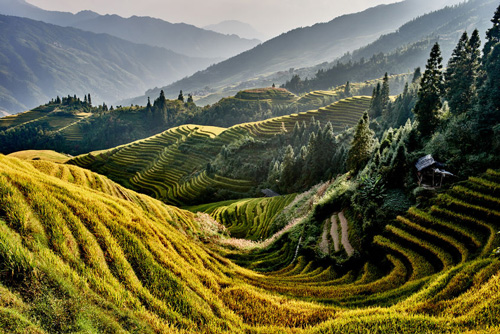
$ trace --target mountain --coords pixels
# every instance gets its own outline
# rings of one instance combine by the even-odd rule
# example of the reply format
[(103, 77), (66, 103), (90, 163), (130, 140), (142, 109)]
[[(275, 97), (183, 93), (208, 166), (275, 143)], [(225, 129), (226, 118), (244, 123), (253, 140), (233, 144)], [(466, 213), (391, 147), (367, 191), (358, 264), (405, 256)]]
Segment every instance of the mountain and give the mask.
[(23, 17), (58, 25), (63, 26), (69, 26), (83, 20), (94, 18), (99, 16), (99, 14), (92, 11), (82, 11), (76, 14), (58, 11), (50, 11), (42, 9), (29, 3), (24, 0), (0, 0), (0, 14)]
[[(437, 8), (448, 1), (426, 1), (408, 0), (402, 2), (374, 7), (358, 13), (340, 16), (327, 23), (320, 23), (310, 27), (295, 29), (270, 40), (248, 51), (210, 67), (178, 82), (162, 88), (168, 96), (174, 97), (180, 89), (200, 95), (205, 95), (216, 92), (222, 88), (233, 87), (244, 81), (251, 81), (262, 76), (291, 68), (311, 66), (327, 61), (332, 61), (349, 51), (353, 51), (376, 40), (383, 34), (391, 32), (412, 19), (427, 12), (428, 9)], [(160, 89), (148, 91), (145, 95), (156, 96)]]
[(297, 94), (308, 92), (312, 90), (327, 89), (332, 86), (340, 85), (348, 81), (363, 81), (379, 77), (386, 73), (399, 73), (419, 67), (423, 67), (433, 44), (439, 42), (445, 65), (456, 45), (457, 41), (465, 30), (471, 33), (476, 27), (482, 36), (491, 24), (489, 17), (491, 12), (494, 12), (496, 4), (495, 0), (474, 0), (457, 6), (449, 7), (427, 14), (409, 22), (401, 27), (395, 32), (381, 36), (378, 40), (364, 47), (347, 54), (337, 60), (337, 63), (324, 64), (300, 70), (300, 76), (308, 80), (295, 79), (286, 82), (284, 87)]
[(89, 11), (84, 11), (74, 14), (65, 12), (47, 11), (32, 5), (22, 0), (0, 0), (0, 13), (9, 15), (25, 17), (63, 26), (70, 26), (97, 33), (105, 33), (136, 43), (162, 47), (192, 57), (215, 58), (221, 60), (231, 57), (256, 46), (261, 41), (254, 39), (244, 39), (237, 36), (222, 34), (206, 30), (190, 25), (182, 23), (173, 24), (156, 18), (133, 16), (129, 18), (124, 18), (117, 15), (102, 15)]
[(267, 40), (264, 34), (258, 31), (250, 24), (235, 20), (228, 20), (215, 24), (209, 25), (202, 27), (205, 29), (210, 30), (224, 34), (230, 35), (234, 34), (238, 36), (243, 38), (252, 39)]
[(111, 103), (126, 96), (136, 95), (148, 87), (175, 81), (211, 63), (212, 59), (187, 57), (162, 48), (132, 43), (109, 35), (86, 32), (74, 28), (57, 26), (24, 18), (0, 15), (0, 87), (0, 109), (13, 113), (29, 109), (46, 102), (56, 96), (91, 94), (95, 103), (107, 102)]
[(73, 25), (77, 28), (98, 33), (105, 33), (137, 43), (143, 43), (155, 46), (164, 47), (179, 53), (194, 57), (200, 57), (219, 58), (225, 59), (252, 48), (261, 42), (255, 39), (251, 40), (243, 39), (234, 35), (225, 35), (211, 31), (201, 29), (194, 26), (182, 23), (173, 24), (162, 20), (149, 17), (141, 17), (133, 16), (129, 18), (123, 18), (117, 15), (106, 15), (79, 22)]

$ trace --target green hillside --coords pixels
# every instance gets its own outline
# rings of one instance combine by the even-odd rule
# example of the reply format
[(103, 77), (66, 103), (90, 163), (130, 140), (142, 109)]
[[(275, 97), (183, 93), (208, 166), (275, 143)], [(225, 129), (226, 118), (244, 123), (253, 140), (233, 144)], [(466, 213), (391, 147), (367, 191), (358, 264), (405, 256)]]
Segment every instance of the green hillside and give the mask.
[[(2, 329), (11, 332), (81, 332), (242, 333), (337, 333), (367, 331), (374, 333), (412, 333), (416, 332), (451, 333), (486, 330), (492, 332), (499, 330), (500, 309), (495, 302), (498, 298), (500, 261), (487, 255), (498, 243), (500, 173), (492, 170), (457, 187), (439, 197), (432, 208), (413, 209), (374, 241), (374, 258), (346, 268), (323, 264), (309, 256), (294, 257), (296, 247), (288, 241), (301, 226), (300, 220), (280, 234), (267, 248), (255, 244), (252, 251), (239, 251), (236, 241), (227, 238), (222, 227), (205, 216), (183, 211), (118, 186), (104, 177), (76, 167), (37, 161), (29, 163), (0, 155), (2, 215), (0, 219), (0, 262), (3, 268), (0, 274), (0, 322)], [(242, 264), (257, 266), (274, 262), (280, 270), (263, 274), (239, 267), (224, 255)], [(317, 189), (292, 201), (284, 211), (301, 209), (310, 195), (325, 196), (328, 192)], [(342, 223), (343, 213), (333, 215)], [(255, 230), (266, 229), (264, 224)]]
[(214, 59), (188, 57), (163, 48), (134, 43), (105, 34), (97, 34), (67, 27), (63, 27), (19, 17), (0, 15), (0, 24), (4, 27), (0, 31), (0, 71), (2, 78), (0, 85), (0, 109), (15, 113), (30, 109), (58, 96), (66, 96), (70, 94), (92, 94), (95, 104), (105, 102), (110, 104), (126, 96), (134, 96), (140, 94), (150, 87), (165, 83), (166, 78), (172, 81), (183, 77), (212, 63)]
[(260, 198), (236, 200), (206, 204), (187, 208), (193, 212), (203, 212), (207, 213), (218, 222), (226, 227), (233, 238), (253, 240), (258, 240), (267, 239), (277, 232), (274, 221), (284, 208), (292, 202), (296, 195), (292, 195), (272, 197), (273, 198)]
[(167, 203), (178, 205), (206, 203), (217, 191), (222, 198), (255, 196), (257, 183), (251, 178), (240, 179), (219, 174), (212, 166), (213, 161), (230, 147), (242, 147), (256, 141), (262, 141), (261, 149), (252, 151), (246, 161), (261, 161), (263, 153), (272, 151), (269, 145), (274, 145), (275, 135), (293, 131), (297, 122), (310, 122), (313, 118), (323, 123), (332, 122), (334, 131), (341, 131), (354, 125), (369, 106), (370, 97), (356, 97), (337, 102), (328, 107), (309, 112), (275, 118), (265, 121), (238, 125), (228, 129), (202, 126), (186, 125), (170, 129), (158, 135), (129, 144), (103, 151), (94, 152), (76, 157), (69, 163), (87, 168), (104, 175), (127, 187), (150, 195)]

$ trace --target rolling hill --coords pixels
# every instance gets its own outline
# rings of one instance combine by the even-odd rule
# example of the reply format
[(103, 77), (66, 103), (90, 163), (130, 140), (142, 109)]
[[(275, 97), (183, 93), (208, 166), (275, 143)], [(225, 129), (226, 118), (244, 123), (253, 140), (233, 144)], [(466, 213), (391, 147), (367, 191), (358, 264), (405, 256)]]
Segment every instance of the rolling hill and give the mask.
[[(498, 243), (496, 232), (500, 216), (498, 194), (500, 174), (492, 170), (441, 195), (433, 207), (413, 209), (388, 226), (385, 233), (374, 238), (372, 257), (357, 260), (342, 267), (329, 264), (301, 251), (301, 241), (308, 220), (299, 216), (266, 244), (229, 238), (223, 227), (205, 215), (183, 211), (121, 187), (102, 176), (76, 167), (42, 161), (26, 162), (0, 155), (1, 212), (0, 221), (0, 325), (5, 331), (42, 333), (83, 331), (94, 332), (188, 333), (193, 331), (211, 333), (337, 333), (367, 331), (374, 333), (421, 333), (498, 332), (500, 309), (498, 305), (500, 260), (487, 256)], [(332, 213), (315, 237), (320, 245), (325, 234), (327, 248), (342, 244), (346, 252), (356, 243), (347, 234), (351, 218), (345, 211)], [(293, 215), (308, 207), (311, 199), (328, 197), (329, 190), (314, 189), (290, 202), (282, 212)], [(263, 199), (260, 211), (253, 214), (264, 218), (275, 213), (265, 208), (275, 202)], [(257, 232), (266, 227), (258, 224)]]
[(190, 57), (211, 58), (213, 64), (218, 60), (225, 59), (238, 54), (257, 45), (260, 41), (253, 39), (245, 39), (199, 28), (192, 25), (181, 23), (174, 24), (166, 21), (150, 17), (143, 17), (133, 16), (129, 18), (124, 18), (117, 15), (100, 15), (91, 11), (83, 11), (76, 14), (54, 11), (47, 11), (32, 5), (23, 0), (0, 0), (0, 13), (3, 14), (24, 17), (62, 26), (69, 26), (96, 33), (105, 33), (135, 43), (161, 47)]
[(178, 79), (210, 63), (210, 59), (187, 57), (162, 48), (136, 44), (107, 35), (87, 32), (72, 28), (66, 28), (24, 18), (0, 15), (0, 23), (3, 27), (0, 31), (0, 70), (1, 74), (0, 85), (0, 109), (13, 113), (30, 109), (47, 101), (56, 96), (91, 93), (96, 104), (105, 101), (110, 104), (126, 95), (134, 95), (148, 87)]
[[(380, 35), (392, 32), (405, 23), (431, 10), (441, 9), (446, 1), (420, 1), (409, 0), (398, 3), (374, 7), (359, 13), (340, 16), (327, 23), (320, 23), (310, 27), (298, 28), (274, 38), (248, 51), (198, 72), (192, 76), (162, 88), (168, 96), (173, 97), (181, 89), (199, 96), (204, 96), (222, 90), (228, 91), (225, 96), (234, 94), (234, 89), (239, 90), (263, 85), (255, 82), (278, 71), (287, 71), (291, 68), (299, 68), (316, 65), (325, 62), (331, 62), (340, 57), (378, 39)], [(154, 96), (159, 93), (160, 88), (147, 91), (147, 95)], [(279, 84), (290, 79), (291, 75), (284, 78)], [(128, 103), (138, 101), (134, 99), (125, 101)], [(401, 73), (410, 70), (406, 67)], [(490, 13), (485, 19), (489, 20)]]
[[(311, 27), (296, 29), (272, 39), (252, 49), (165, 87), (148, 90), (145, 95), (156, 95), (160, 88), (169, 96), (173, 96), (181, 89), (202, 97), (217, 93), (218, 98), (234, 94), (238, 90), (272, 84), (283, 84), (295, 74), (300, 74), (302, 78), (313, 78), (319, 70), (325, 71), (336, 66), (339, 59), (343, 65), (349, 64), (350, 54), (361, 48), (366, 47), (363, 56), (366, 61), (382, 52), (390, 59), (385, 62), (378, 62), (374, 65), (377, 70), (364, 68), (342, 69), (342, 79), (335, 80), (340, 74), (326, 80), (331, 84), (312, 88), (312, 90), (325, 89), (342, 84), (346, 81), (361, 81), (373, 79), (382, 76), (385, 72), (394, 73), (408, 72), (418, 66), (423, 66), (433, 43), (438, 39), (443, 45), (443, 52), (446, 56), (450, 55), (456, 40), (463, 31), (472, 27), (487, 27), (496, 2), (489, 0), (475, 0), (442, 10), (443, 3), (439, 2), (405, 1), (394, 4), (375, 7), (360, 13), (343, 16), (326, 23), (318, 24)], [(142, 96), (135, 99), (127, 99), (123, 103), (135, 103), (146, 98)], [(427, 14), (432, 9), (437, 12)], [(406, 34), (410, 34), (412, 38), (407, 38)], [(362, 56), (353, 59), (359, 60)], [(426, 5), (432, 3), (430, 7)]]
[(68, 162), (98, 172), (127, 187), (150, 195), (167, 203), (177, 205), (198, 204), (216, 196), (232, 197), (255, 196), (257, 183), (252, 179), (239, 179), (229, 178), (219, 174), (210, 167), (217, 156), (222, 154), (224, 147), (252, 145), (253, 141), (261, 141), (262, 146), (256, 146), (245, 160), (255, 162), (264, 158), (266, 152), (271, 154), (274, 149), (273, 138), (280, 133), (292, 133), (296, 123), (309, 122), (314, 119), (324, 124), (331, 121), (334, 131), (338, 133), (356, 124), (363, 113), (369, 106), (371, 97), (355, 97), (336, 102), (324, 108), (317, 110), (268, 119), (264, 121), (239, 124), (227, 129), (223, 128), (192, 125), (185, 125), (170, 129), (155, 136), (107, 150), (81, 155)]
[(250, 24), (235, 20), (226, 20), (215, 24), (207, 25), (202, 28), (229, 35), (234, 34), (240, 37), (250, 39), (257, 39), (263, 41), (269, 39), (264, 36), (264, 34), (258, 31), (252, 26)]

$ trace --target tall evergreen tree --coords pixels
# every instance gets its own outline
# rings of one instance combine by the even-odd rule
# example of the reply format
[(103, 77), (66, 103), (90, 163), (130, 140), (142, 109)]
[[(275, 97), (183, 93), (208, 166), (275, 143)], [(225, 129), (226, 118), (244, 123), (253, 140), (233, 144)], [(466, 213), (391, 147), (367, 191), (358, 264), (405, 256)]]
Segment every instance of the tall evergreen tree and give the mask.
[(430, 56), (426, 65), (426, 69), (422, 77), (421, 84), (418, 94), (418, 99), (414, 109), (415, 116), (418, 122), (418, 129), (422, 136), (426, 137), (431, 135), (436, 128), (439, 122), (438, 113), (442, 105), (441, 98), (443, 87), (442, 58), (439, 44), (436, 42), (431, 51)]
[(469, 40), (467, 34), (468, 33), (464, 32), (452, 54), (445, 75), (445, 95), (449, 105), (450, 111), (454, 114), (461, 114), (466, 112), (471, 109), (476, 100), (477, 91), (476, 86), (477, 78), (480, 71), (480, 39), (478, 31), (475, 29)]
[(180, 92), (178, 96), (178, 100), (184, 102), (184, 98), (182, 90), (180, 90)]
[(280, 185), (282, 190), (287, 190), (293, 185), (296, 178), (295, 167), (295, 162), (294, 151), (291, 145), (287, 145), (286, 149), (283, 162), (281, 166), (281, 170)]
[(482, 64), (484, 73), (484, 77), (478, 95), (479, 95), (476, 114), (477, 124), (478, 139), (482, 141), (488, 142), (492, 134), (492, 127), (500, 122), (500, 33), (500, 5), (496, 11), (492, 20), (493, 27), (488, 30), (486, 36), (486, 42), (483, 51), (483, 57)]
[(374, 133), (369, 127), (369, 117), (367, 112), (365, 112), (362, 117), (359, 121), (356, 127), (355, 133), (350, 149), (348, 153), (347, 162), (347, 168), (355, 173), (356, 173), (364, 167), (370, 156), (373, 146), (373, 137)]
[(486, 42), (483, 51), (483, 58), (486, 63), (486, 59), (495, 45), (500, 42), (500, 4), (497, 8), (493, 18), (491, 21), (493, 23), (493, 27), (488, 30), (486, 34)]
[(378, 83), (372, 94), (372, 98), (370, 108), (374, 118), (378, 117), (382, 115), (382, 96), (381, 87), (380, 83)]
[(382, 115), (387, 119), (388, 115), (390, 100), (390, 95), (389, 82), (388, 73), (386, 72), (384, 76), (383, 81), (382, 87), (380, 93), (380, 106)]
[(347, 98), (348, 97), (352, 96), (351, 90), (351, 86), (349, 81), (348, 80), (345, 86), (344, 93), (344, 94)]
[(412, 79), (412, 83), (414, 83), (418, 81), (421, 77), (422, 76), (421, 69), (422, 68), (418, 67), (414, 70), (413, 78)]

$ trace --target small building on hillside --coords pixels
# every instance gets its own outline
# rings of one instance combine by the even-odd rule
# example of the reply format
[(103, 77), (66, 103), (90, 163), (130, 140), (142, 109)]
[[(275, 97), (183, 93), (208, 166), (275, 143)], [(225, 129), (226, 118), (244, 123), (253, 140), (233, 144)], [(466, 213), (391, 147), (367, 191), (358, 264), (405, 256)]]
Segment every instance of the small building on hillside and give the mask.
[(265, 189), (261, 191), (265, 196), (266, 197), (276, 197), (281, 195), (277, 193), (270, 189)]
[(444, 171), (445, 164), (435, 161), (432, 155), (427, 155), (420, 158), (415, 165), (417, 170), (417, 174), (418, 182), (419, 186), (437, 188), (441, 187), (444, 179), (447, 177), (451, 177), (455, 175), (445, 170)]

